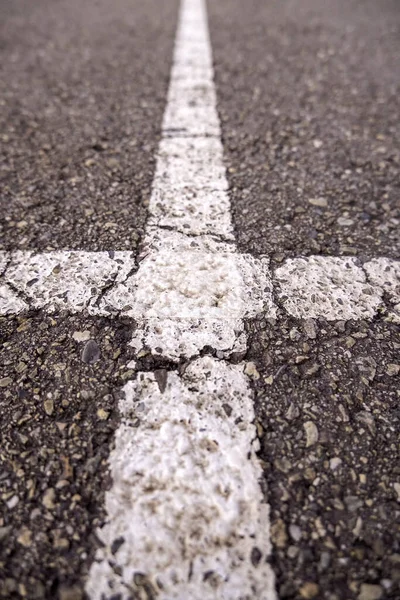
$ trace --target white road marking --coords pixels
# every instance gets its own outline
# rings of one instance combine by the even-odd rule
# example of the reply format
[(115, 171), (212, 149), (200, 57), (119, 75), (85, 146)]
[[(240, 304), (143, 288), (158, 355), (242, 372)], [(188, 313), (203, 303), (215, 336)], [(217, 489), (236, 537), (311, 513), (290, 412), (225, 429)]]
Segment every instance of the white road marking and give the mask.
[(87, 591), (92, 600), (101, 600), (120, 594), (123, 600), (133, 596), (169, 600), (275, 600), (274, 576), (266, 560), (270, 551), (268, 507), (263, 501), (258, 481), (262, 474), (256, 456), (257, 447), (252, 400), (243, 365), (229, 365), (221, 359), (245, 348), (244, 319), (262, 312), (267, 316), (277, 316), (272, 297), (272, 280), (279, 300), (290, 314), (298, 318), (313, 316), (331, 319), (372, 318), (383, 306), (384, 292), (397, 313), (399, 302), (399, 263), (380, 257), (361, 267), (353, 258), (312, 257), (287, 260), (271, 279), (267, 261), (236, 253), (213, 82), (212, 63), (204, 0), (183, 0), (166, 111), (150, 206), (147, 232), (138, 266), (130, 252), (56, 252), (37, 254), (30, 252), (0, 253), (0, 270), (3, 281), (0, 288), (0, 314), (14, 314), (31, 308), (112, 315), (117, 311), (136, 319), (139, 333), (133, 345), (175, 361), (196, 357), (206, 345), (216, 349), (218, 358), (195, 358), (183, 372), (139, 373), (137, 381), (128, 383), (120, 407), (123, 418), (109, 462), (114, 484), (106, 496), (107, 522), (99, 534), (105, 545), (98, 552), (88, 578)]
[[(48, 313), (63, 310), (73, 313), (88, 310), (96, 304), (103, 290), (105, 290), (113, 283), (123, 282), (136, 267), (133, 252), (71, 252), (62, 251), (37, 254), (33, 252), (22, 252), (18, 251), (7, 255), (3, 253), (3, 266), (8, 262), (3, 293), (0, 297), (0, 314), (7, 314), (14, 312), (19, 312), (28, 308), (39, 309), (45, 309)], [(12, 298), (16, 298), (17, 306), (12, 306)]]
[[(142, 591), (144, 597), (187, 600), (246, 599), (271, 599), (275, 597), (271, 569), (266, 561), (270, 548), (268, 529), (268, 507), (264, 503), (258, 482), (261, 472), (255, 453), (258, 449), (250, 392), (242, 366), (228, 364), (209, 357), (204, 357), (191, 363), (181, 377), (175, 372), (169, 372), (165, 390), (160, 388), (153, 373), (142, 373), (136, 382), (129, 382), (125, 388), (125, 398), (121, 403), (122, 423), (117, 432), (115, 448), (110, 457), (110, 467), (114, 485), (107, 495), (106, 504), (109, 524), (98, 533), (106, 547), (98, 553), (99, 562), (93, 565), (87, 591), (92, 598), (101, 598), (101, 593), (135, 597)], [(110, 554), (111, 547), (119, 549)]]
[(338, 319), (342, 320), (372, 318), (375, 314), (382, 301), (382, 289), (368, 284), (364, 270), (358, 266), (354, 258), (345, 258), (313, 256), (308, 258), (299, 258), (287, 260), (284, 265), (276, 270), (275, 277), (279, 285), (278, 295), (287, 311), (293, 316), (299, 318), (317, 318), (322, 316), (329, 320)]
[(377, 286), (382, 289), (387, 296), (390, 303), (393, 307), (393, 311), (389, 313), (389, 317), (395, 322), (400, 324), (400, 262), (385, 258), (376, 258), (363, 265), (371, 284)]
[[(207, 235), (191, 238), (176, 230), (166, 231), (149, 224), (140, 268), (137, 272), (133, 253), (125, 251), (110, 252), (52, 252), (36, 254), (31, 252), (0, 253), (0, 272), (6, 270), (0, 288), (0, 315), (17, 314), (32, 308), (52, 312), (63, 310), (74, 313), (86, 310), (91, 314), (106, 316), (118, 312), (150, 324), (144, 324), (144, 339), (151, 349), (160, 345), (170, 349), (170, 357), (193, 356), (206, 345), (228, 352), (241, 346), (234, 331), (243, 331), (242, 320), (263, 312), (268, 317), (276, 317), (277, 313), (272, 299), (274, 290), (284, 309), (295, 318), (324, 318), (330, 320), (353, 319), (371, 319), (389, 303), (388, 316), (397, 323), (400, 319), (400, 262), (382, 257), (373, 259), (361, 265), (354, 257), (334, 257), (314, 256), (289, 259), (271, 275), (267, 260), (236, 253), (235, 247)], [(171, 348), (171, 344), (154, 335), (153, 319), (162, 319), (176, 340), (189, 325), (196, 328), (196, 339)], [(225, 320), (231, 327), (220, 328)], [(179, 273), (175, 268), (179, 263), (181, 268)]]
[(172, 228), (185, 234), (198, 235), (215, 235), (227, 240), (233, 240), (233, 232), (229, 209), (230, 207), (225, 172), (222, 161), (222, 147), (220, 139), (204, 137), (166, 138), (161, 142), (151, 200), (149, 208), (150, 218), (149, 224), (157, 227)]
[[(263, 473), (256, 457), (257, 445), (252, 400), (243, 365), (233, 366), (209, 356), (192, 361), (183, 372), (142, 373), (126, 386), (120, 409), (123, 417), (109, 461), (114, 485), (106, 495), (107, 522), (98, 535), (104, 543), (91, 568), (86, 589), (91, 600), (99, 600), (116, 595), (124, 600), (133, 596), (169, 600), (275, 600), (274, 575), (267, 561), (270, 550), (268, 506), (264, 502), (258, 482)], [(243, 318), (266, 310), (275, 315), (268, 262), (235, 253), (229, 203), (212, 76), (211, 55), (204, 0), (183, 0), (175, 49), (174, 64), (149, 210), (150, 218), (137, 273), (112, 287), (95, 306), (98, 311), (118, 309), (137, 320), (139, 333), (132, 344), (172, 360), (195, 358), (206, 345), (217, 349), (219, 358), (246, 347)]]
[[(174, 360), (196, 356), (206, 346), (210, 346), (223, 353), (246, 350), (243, 318), (253, 316), (265, 309), (272, 316), (276, 315), (272, 300), (272, 292), (267, 262), (257, 261), (249, 256), (240, 256), (229, 249), (213, 253), (204, 249), (200, 238), (190, 242), (191, 247), (186, 250), (182, 243), (178, 249), (164, 248), (150, 253), (141, 263), (136, 276), (117, 286), (105, 296), (100, 306), (100, 311), (111, 306), (119, 310), (124, 309), (126, 315), (136, 319), (140, 324), (134, 344), (138, 349), (145, 348)], [(126, 305), (126, 298), (132, 299)]]

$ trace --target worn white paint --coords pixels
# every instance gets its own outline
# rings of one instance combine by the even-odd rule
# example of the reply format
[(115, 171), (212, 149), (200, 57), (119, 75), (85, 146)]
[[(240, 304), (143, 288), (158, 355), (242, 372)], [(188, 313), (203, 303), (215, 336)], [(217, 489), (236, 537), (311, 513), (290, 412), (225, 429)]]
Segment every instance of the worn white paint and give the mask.
[[(94, 307), (100, 296), (112, 283), (122, 282), (135, 268), (135, 260), (132, 252), (72, 252), (60, 251), (37, 254), (33, 252), (26, 252), (19, 251), (9, 254), (9, 263), (6, 271), (3, 292), (0, 296), (0, 313), (7, 314), (14, 312), (19, 312), (27, 308), (44, 309), (48, 312), (63, 310), (73, 313)], [(13, 305), (13, 298), (18, 300), (18, 304)], [(19, 299), (15, 292), (20, 294)]]
[(233, 233), (229, 209), (229, 200), (227, 192), (227, 184), (222, 159), (222, 147), (220, 139), (203, 137), (166, 138), (161, 142), (149, 208), (150, 219), (149, 226), (171, 228), (188, 235), (210, 234), (219, 236), (224, 239), (233, 240)]
[(272, 291), (267, 261), (258, 261), (249, 256), (241, 256), (233, 252), (210, 252), (204, 250), (200, 240), (195, 240), (193, 249), (183, 250), (166, 248), (150, 253), (144, 258), (136, 275), (110, 290), (100, 305), (100, 311), (116, 309), (137, 320), (140, 324), (135, 340), (136, 348), (146, 348), (155, 354), (160, 354), (174, 360), (196, 356), (206, 345), (228, 354), (245, 348), (243, 334), (245, 317), (253, 316), (264, 310), (273, 317), (276, 313), (272, 300)]
[[(274, 577), (267, 561), (270, 550), (268, 506), (264, 503), (258, 480), (262, 474), (255, 453), (258, 449), (251, 396), (243, 365), (232, 366), (209, 356), (192, 361), (183, 372), (139, 373), (137, 381), (128, 383), (119, 406), (123, 416), (109, 464), (114, 484), (106, 496), (107, 523), (98, 534), (103, 542), (90, 571), (86, 591), (92, 600), (115, 596), (126, 600), (131, 597), (156, 598), (163, 600), (275, 600)], [(275, 316), (268, 262), (240, 255), (235, 250), (217, 113), (204, 0), (183, 0), (167, 105), (149, 209), (150, 216), (137, 273), (112, 286), (91, 311), (120, 311), (136, 320), (138, 327), (133, 347), (173, 360), (194, 358), (208, 345), (215, 349), (220, 358), (245, 348), (244, 318), (264, 310)]]
[(243, 348), (243, 319), (261, 313), (268, 317), (277, 317), (277, 312), (273, 302), (273, 288), (285, 311), (297, 318), (325, 318), (329, 320), (372, 318), (380, 311), (387, 312), (391, 320), (398, 322), (400, 313), (400, 262), (382, 257), (361, 264), (353, 257), (331, 257), (315, 256), (287, 260), (271, 275), (267, 260), (236, 253), (235, 246), (210, 235), (188, 236), (178, 230), (165, 230), (149, 224), (138, 271), (132, 252), (58, 252), (39, 253), (18, 251), (13, 253), (0, 252), (0, 271), (3, 275), (0, 287), (0, 315), (15, 314), (34, 308), (51, 312), (63, 310), (73, 313), (85, 310), (94, 315), (106, 316), (120, 312), (141, 322), (142, 327), (134, 344), (153, 350), (161, 346), (172, 359), (194, 356), (206, 345), (228, 353)]
[[(250, 392), (242, 366), (228, 364), (209, 357), (204, 357), (191, 363), (181, 377), (175, 372), (163, 373), (167, 377), (165, 390), (158, 384), (153, 373), (142, 373), (135, 382), (128, 383), (125, 389), (125, 398), (120, 404), (122, 423), (117, 432), (115, 447), (110, 457), (110, 468), (114, 484), (106, 498), (108, 522), (98, 534), (105, 547), (99, 551), (92, 569), (87, 591), (92, 598), (100, 598), (100, 591), (107, 597), (120, 593), (124, 599), (135, 592), (153, 590), (153, 598), (190, 600), (270, 600), (275, 598), (272, 573), (266, 559), (270, 550), (268, 518), (268, 507), (264, 502), (258, 482), (261, 472), (255, 453), (258, 449)], [(115, 554), (112, 549), (115, 540), (123, 541)]]
[(275, 272), (275, 279), (278, 285), (278, 296), (286, 311), (293, 316), (299, 318), (317, 318), (322, 317), (328, 320), (340, 320), (373, 318), (382, 302), (382, 287), (374, 286), (367, 282), (366, 274), (362, 267), (358, 265), (356, 259), (347, 257), (333, 257), (313, 256), (306, 258), (289, 259), (279, 268)]

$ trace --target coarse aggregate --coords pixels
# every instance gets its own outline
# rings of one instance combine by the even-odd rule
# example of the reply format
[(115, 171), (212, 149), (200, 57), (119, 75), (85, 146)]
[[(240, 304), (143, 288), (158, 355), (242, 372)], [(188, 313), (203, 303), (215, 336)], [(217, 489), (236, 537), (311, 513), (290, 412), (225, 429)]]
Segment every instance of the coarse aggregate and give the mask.
[(270, 504), (273, 559), (279, 597), (283, 599), (319, 598), (328, 600), (384, 598), (394, 600), (400, 597), (400, 463), (399, 446), (400, 416), (399, 412), (400, 334), (398, 326), (379, 318), (372, 321), (349, 321), (301, 320), (285, 317), (276, 321), (260, 317), (248, 322), (249, 350), (246, 359), (254, 363), (253, 381), (256, 415), (261, 446), (260, 456), (264, 467), (266, 498)]
[(33, 312), (27, 315), (0, 319), (2, 337), (0, 351), (0, 434), (2, 442), (0, 452), (0, 598), (38, 600), (81, 600), (84, 596), (84, 580), (98, 544), (96, 530), (105, 522), (104, 495), (110, 484), (107, 459), (114, 442), (114, 433), (119, 421), (118, 402), (122, 387), (135, 373), (129, 366), (132, 352), (127, 343), (135, 329), (132, 321), (60, 314), (49, 316)]
[(0, 204), (1, 212), (0, 249), (73, 250), (135, 250), (143, 232), (155, 165), (155, 154), (159, 140), (170, 70), (179, 1), (141, 0), (69, 0), (49, 1), (4, 0), (0, 7)]

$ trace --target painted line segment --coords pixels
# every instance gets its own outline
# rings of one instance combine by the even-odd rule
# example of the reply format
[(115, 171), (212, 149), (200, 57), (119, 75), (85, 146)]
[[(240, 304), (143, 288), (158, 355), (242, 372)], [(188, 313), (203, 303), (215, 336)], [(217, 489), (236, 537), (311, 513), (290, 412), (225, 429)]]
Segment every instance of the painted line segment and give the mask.
[(124, 399), (119, 402), (123, 420), (116, 434), (116, 445), (109, 458), (113, 484), (106, 496), (107, 522), (98, 534), (104, 545), (98, 552), (90, 572), (86, 590), (91, 599), (144, 597), (165, 600), (275, 600), (274, 576), (269, 564), (269, 512), (258, 482), (262, 474), (256, 455), (258, 448), (252, 399), (243, 365), (232, 365), (212, 357), (197, 358), (203, 347), (212, 345), (220, 359), (238, 349), (245, 350), (244, 318), (266, 309), (275, 313), (267, 262), (236, 254), (234, 244), (213, 80), (211, 53), (204, 0), (182, 0), (172, 74), (149, 210), (150, 216), (137, 273), (112, 287), (96, 306), (97, 311), (117, 309), (138, 320), (138, 335), (131, 343), (136, 347), (178, 362), (192, 358), (182, 371), (163, 372), (161, 380), (152, 373), (139, 373), (136, 381), (127, 383)]

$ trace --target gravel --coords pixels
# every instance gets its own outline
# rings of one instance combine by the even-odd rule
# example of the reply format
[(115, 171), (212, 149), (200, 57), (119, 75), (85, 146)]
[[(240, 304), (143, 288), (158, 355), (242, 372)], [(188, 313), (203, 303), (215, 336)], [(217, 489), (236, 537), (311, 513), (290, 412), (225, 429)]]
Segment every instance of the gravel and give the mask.
[(388, 375), (388, 368), (400, 354), (400, 329), (380, 318), (372, 322), (340, 322), (314, 321), (312, 331), (303, 322), (281, 316), (279, 322), (260, 318), (248, 322), (249, 350), (246, 359), (254, 364), (259, 376), (253, 380), (258, 430), (261, 443), (260, 458), (264, 469), (266, 497), (271, 506), (272, 538), (274, 549), (272, 558), (280, 599), (319, 598), (329, 600), (380, 598), (396, 600), (400, 597), (400, 507), (399, 503), (400, 459), (398, 440), (400, 425), (398, 375)]
[[(0, 597), (8, 600), (12, 598), (78, 600), (83, 597), (84, 579), (98, 545), (95, 531), (104, 521), (104, 494), (110, 483), (108, 473), (107, 460), (119, 420), (117, 405), (121, 389), (127, 379), (134, 377), (134, 371), (126, 366), (132, 358), (127, 343), (133, 331), (132, 321), (96, 319), (81, 316), (48, 316), (33, 313), (13, 319), (1, 319), (0, 377), (9, 381), (3, 389), (0, 400), (1, 423), (0, 478)], [(81, 360), (82, 349), (90, 342), (76, 341), (76, 331), (89, 331), (92, 343), (101, 353), (97, 360), (86, 363)]]

